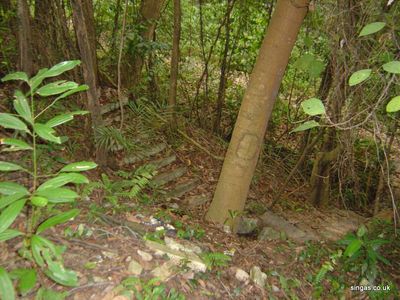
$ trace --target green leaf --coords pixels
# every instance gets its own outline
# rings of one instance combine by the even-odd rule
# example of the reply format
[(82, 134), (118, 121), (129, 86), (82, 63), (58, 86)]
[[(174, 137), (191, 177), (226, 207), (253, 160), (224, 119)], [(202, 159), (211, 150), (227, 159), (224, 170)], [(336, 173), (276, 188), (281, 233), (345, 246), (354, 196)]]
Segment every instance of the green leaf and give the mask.
[(42, 82), (46, 77), (45, 75), (48, 70), (47, 68), (42, 68), (44, 69), (40, 69), (36, 75), (30, 79), (28, 84), (30, 85), (32, 91), (34, 92), (36, 89)]
[(55, 130), (51, 127), (45, 124), (37, 123), (33, 124), (34, 130), (38, 136), (45, 140), (54, 142), (58, 144), (61, 144), (61, 140), (60, 137), (54, 136), (53, 133), (55, 133)]
[(33, 269), (25, 269), (19, 268), (21, 269), (16, 269), (12, 271), (10, 275), (14, 277), (18, 278), (18, 289), (22, 295), (23, 296), (25, 296), (29, 291), (33, 289), (36, 283), (37, 278), (37, 274), (35, 270)]
[(33, 205), (39, 207), (45, 207), (48, 203), (49, 202), (47, 198), (40, 196), (35, 196), (30, 199), (30, 200), (32, 204)]
[(12, 146), (7, 150), (10, 151), (27, 150), (31, 150), (32, 148), (30, 145), (23, 141), (17, 139), (9, 138), (2, 138), (4, 139), (0, 139), (0, 144), (3, 145), (7, 145)]
[(400, 74), (400, 61), (392, 61), (387, 63), (382, 66), (385, 71), (389, 73), (398, 74)]
[(7, 113), (0, 113), (0, 126), (4, 126), (2, 127), (7, 128), (13, 129), (20, 130), (27, 132), (29, 132), (29, 129), (28, 129), (26, 124), (16, 117), (13, 116)]
[(49, 251), (59, 259), (61, 259), (59, 252), (56, 247), (52, 242), (45, 238), (38, 235), (33, 235), (31, 239), (31, 244), (32, 254), (37, 264), (41, 267), (43, 267), (45, 263), (44, 259), (43, 259), (42, 255), (45, 251)]
[(27, 82), (29, 81), (27, 74), (24, 72), (15, 72), (10, 74), (9, 74), (5, 76), (0, 80), (3, 82), (13, 80), (21, 80)]
[(15, 298), (15, 293), (13, 285), (10, 278), (8, 274), (4, 268), (0, 267), (0, 295), (2, 300), (14, 300)]
[(44, 271), (45, 274), (56, 282), (62, 285), (72, 287), (77, 285), (78, 284), (78, 280), (77, 275), (74, 271), (66, 269), (64, 267), (61, 262), (57, 262), (47, 261), (49, 269), (45, 270)]
[(45, 74), (46, 78), (49, 77), (54, 77), (59, 75), (63, 73), (72, 69), (81, 63), (79, 60), (73, 60), (71, 61), (64, 61), (57, 64), (50, 68)]
[(80, 196), (75, 192), (66, 188), (55, 188), (53, 189), (47, 189), (39, 191), (36, 192), (35, 195), (43, 196), (43, 197), (47, 198), (50, 203), (63, 203), (72, 202), (77, 198)]
[(87, 85), (81, 85), (64, 93), (56, 98), (56, 100), (59, 100), (67, 97), (73, 94), (83, 91), (85, 91), (89, 89), (89, 86)]
[(312, 116), (320, 115), (325, 114), (325, 109), (324, 105), (320, 99), (314, 98), (310, 98), (310, 99), (303, 101), (301, 104), (302, 107), (304, 112), (309, 115)]
[(352, 257), (355, 253), (359, 251), (362, 245), (362, 241), (358, 239), (354, 239), (347, 247), (344, 253), (344, 256)]
[(8, 229), (0, 233), (0, 242), (3, 242), (9, 240), (18, 236), (23, 235), (23, 233), (17, 230), (12, 229)]
[(355, 72), (350, 76), (349, 81), (349, 85), (352, 86), (356, 85), (364, 81), (369, 78), (372, 72), (372, 70), (370, 69), (364, 69)]
[(23, 208), (26, 201), (25, 199), (24, 199), (16, 201), (3, 210), (1, 214), (0, 215), (0, 233), (4, 232), (13, 222), (19, 214), (22, 209)]
[(29, 193), (27, 189), (23, 186), (13, 182), (0, 182), (0, 194), (9, 195), (19, 194), (28, 195)]
[(15, 99), (13, 103), (14, 107), (14, 108), (19, 115), (27, 121), (32, 124), (33, 122), (32, 114), (27, 100), (25, 96), (21, 91), (17, 90), (14, 95)]
[(308, 72), (308, 73), (311, 78), (315, 78), (319, 77), (322, 72), (323, 71), (325, 66), (323, 62), (315, 58), (313, 55), (309, 54), (303, 54), (294, 64), (295, 67), (305, 71)]
[(16, 194), (5, 196), (0, 198), (0, 209), (2, 209), (7, 206), (18, 200), (22, 198), (27, 194), (24, 193), (14, 193)]
[(316, 127), (319, 127), (320, 125), (319, 123), (314, 120), (310, 120), (312, 121), (307, 121), (297, 127), (291, 131), (291, 133), (303, 131)]
[(395, 96), (397, 97), (392, 98), (389, 102), (386, 107), (386, 111), (390, 113), (396, 112), (400, 110), (400, 96)]
[(357, 232), (357, 237), (361, 238), (362, 237), (366, 234), (367, 230), (368, 229), (364, 226), (366, 225), (361, 225)]
[(62, 172), (78, 172), (85, 171), (93, 169), (97, 167), (97, 164), (93, 162), (87, 161), (80, 161), (82, 162), (78, 162), (72, 163), (64, 167), (59, 171)]
[(36, 91), (36, 93), (43, 97), (44, 97), (61, 94), (67, 91), (78, 87), (78, 84), (74, 82), (70, 81), (60, 80), (62, 81), (58, 81), (50, 83), (44, 86), (43, 86)]
[(11, 171), (21, 170), (24, 169), (20, 166), (16, 164), (2, 161), (0, 161), (0, 171), (6, 172)]
[(46, 123), (46, 125), (50, 127), (54, 127), (65, 123), (74, 119), (74, 115), (83, 115), (88, 113), (88, 111), (76, 111), (74, 112), (68, 113), (57, 116), (53, 118)]
[(379, 31), (385, 27), (386, 23), (382, 22), (375, 22), (368, 24), (363, 27), (359, 35), (359, 37), (365, 36), (368, 35), (375, 33)]
[(65, 222), (71, 219), (72, 219), (79, 214), (80, 210), (78, 209), (72, 209), (72, 210), (59, 214), (50, 218), (46, 220), (42, 223), (39, 226), (36, 231), (36, 235), (41, 233), (45, 230), (49, 228)]
[(40, 288), (37, 293), (35, 297), (35, 300), (66, 300), (64, 299), (68, 296), (68, 292), (61, 292), (55, 291), (50, 289)]
[(84, 183), (88, 183), (89, 181), (84, 175), (76, 173), (63, 173), (58, 175), (58, 176), (47, 181), (38, 187), (37, 191), (39, 192), (48, 189), (52, 189), (60, 187), (65, 185), (69, 183), (73, 183), (77, 184)]

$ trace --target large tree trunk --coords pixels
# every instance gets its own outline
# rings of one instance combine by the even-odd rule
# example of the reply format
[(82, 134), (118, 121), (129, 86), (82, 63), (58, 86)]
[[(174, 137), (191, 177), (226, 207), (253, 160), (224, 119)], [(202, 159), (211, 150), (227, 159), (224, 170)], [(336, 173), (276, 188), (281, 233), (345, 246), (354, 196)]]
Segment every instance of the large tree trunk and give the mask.
[[(141, 4), (140, 13), (139, 25), (145, 27), (140, 33), (143, 42), (151, 41), (153, 37), (156, 26), (156, 23), (159, 18), (161, 13), (161, 9), (163, 6), (165, 0), (142, 0)], [(128, 72), (128, 83), (129, 87), (136, 87), (140, 81), (141, 77), (141, 72), (143, 67), (144, 61), (143, 55), (139, 54), (134, 56), (133, 61), (133, 66), (131, 72)]]
[(292, 49), (294, 45), (301, 25), (308, 9), (308, 0), (279, 0), (276, 7), (261, 48), (247, 88), (244, 97), (224, 162), (213, 200), (207, 214), (207, 219), (221, 223), (228, 221), (230, 226), (234, 226), (237, 220), (230, 220), (229, 216), (238, 215), (243, 211), (250, 185), (259, 155), (266, 129)]
[(180, 0), (174, 0), (174, 22), (173, 43), (171, 61), (170, 83), (169, 96), (168, 102), (172, 112), (172, 123), (175, 127), (177, 122), (176, 117), (176, 106), (177, 86), (179, 66), (179, 49), (181, 30), (181, 4)]
[[(91, 114), (93, 132), (96, 139), (97, 129), (103, 126), (103, 122), (100, 108), (99, 97), (99, 93), (97, 71), (96, 45), (94, 40), (93, 18), (86, 14), (92, 11), (93, 13), (91, 0), (71, 0), (73, 15), (74, 25), (76, 33), (82, 61), (84, 79), (89, 88), (87, 92), (87, 107)], [(104, 166), (107, 164), (107, 155), (105, 150), (97, 147), (96, 152), (96, 160), (99, 165)]]
[(19, 46), (18, 48), (19, 52), (19, 69), (25, 72), (29, 76), (33, 74), (33, 66), (32, 43), (32, 38), (31, 29), (29, 8), (27, 4), (26, 0), (18, 0), (18, 7), (17, 11), (19, 24), (18, 34)]

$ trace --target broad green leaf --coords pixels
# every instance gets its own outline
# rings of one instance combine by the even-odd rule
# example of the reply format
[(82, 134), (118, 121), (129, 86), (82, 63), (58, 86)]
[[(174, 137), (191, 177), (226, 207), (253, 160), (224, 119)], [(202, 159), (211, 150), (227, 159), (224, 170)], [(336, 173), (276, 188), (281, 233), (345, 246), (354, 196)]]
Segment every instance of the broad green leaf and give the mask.
[(9, 138), (2, 138), (4, 139), (0, 139), (0, 144), (3, 145), (7, 145), (12, 146), (7, 150), (10, 151), (27, 150), (31, 150), (32, 148), (30, 145), (23, 141), (17, 139)]
[(314, 120), (310, 120), (312, 121), (307, 121), (297, 127), (291, 131), (291, 133), (303, 131), (316, 127), (319, 127), (320, 125), (319, 123)]
[(5, 76), (0, 80), (3, 82), (13, 80), (21, 80), (27, 82), (29, 81), (27, 74), (24, 72), (15, 72), (10, 74), (9, 74)]
[(62, 285), (72, 287), (77, 285), (78, 284), (78, 280), (77, 275), (74, 271), (66, 269), (62, 264), (61, 262), (46, 260), (46, 261), (48, 265), (48, 269), (43, 271), (45, 274), (56, 282)]
[(382, 22), (375, 22), (368, 24), (363, 27), (359, 35), (359, 37), (365, 36), (368, 35), (375, 33), (379, 31), (385, 27), (386, 23)]
[(17, 90), (14, 95), (15, 99), (13, 103), (14, 104), (14, 108), (20, 116), (30, 123), (32, 124), (33, 120), (30, 107), (29, 106), (28, 102), (25, 96), (21, 91)]
[(296, 61), (294, 65), (295, 67), (307, 72), (311, 76), (309, 77), (315, 78), (319, 77), (322, 72), (323, 71), (325, 66), (323, 62), (315, 58), (313, 55), (309, 54), (304, 54)]
[(13, 222), (19, 214), (22, 209), (23, 208), (26, 201), (25, 199), (24, 199), (16, 201), (3, 210), (1, 214), (0, 215), (0, 233), (4, 232)]
[(49, 202), (47, 198), (40, 196), (33, 196), (30, 200), (32, 204), (33, 205), (39, 207), (45, 207), (48, 203)]
[(36, 91), (37, 94), (44, 97), (61, 94), (67, 91), (78, 87), (78, 84), (74, 82), (70, 81), (60, 80), (62, 81), (58, 81), (47, 84), (48, 85), (43, 86)]
[(36, 300), (66, 300), (64, 299), (68, 296), (68, 292), (59, 292), (54, 290), (48, 289), (46, 289), (42, 287), (43, 288), (40, 288), (36, 294), (35, 299)]
[(23, 233), (17, 230), (12, 229), (8, 229), (0, 233), (0, 242), (3, 242), (9, 240), (18, 236), (23, 235)]
[(54, 142), (58, 144), (61, 144), (61, 140), (60, 137), (54, 136), (55, 130), (51, 127), (45, 124), (37, 123), (33, 125), (34, 129), (34, 130), (38, 136), (45, 140)]
[(358, 239), (354, 239), (347, 247), (344, 253), (344, 256), (352, 257), (356, 252), (358, 252), (362, 245), (362, 241)]
[(0, 161), (0, 171), (12, 171), (21, 170), (24, 169), (20, 166), (16, 164), (3, 161)]
[(0, 267), (0, 295), (2, 300), (14, 300), (15, 298), (15, 293), (13, 285), (11, 280), (8, 274), (4, 268)]
[(36, 235), (41, 233), (45, 230), (49, 228), (65, 222), (71, 219), (72, 219), (79, 214), (80, 210), (78, 209), (72, 209), (72, 210), (59, 214), (55, 216), (51, 217), (40, 224), (36, 231)]
[(65, 185), (69, 183), (73, 183), (78, 184), (83, 183), (87, 183), (89, 182), (87, 178), (84, 175), (76, 173), (63, 173), (58, 175), (58, 176), (47, 181), (38, 187), (37, 191), (40, 192), (45, 190), (58, 188)]
[(360, 238), (364, 236), (366, 234), (367, 230), (368, 229), (364, 226), (366, 225), (361, 225), (357, 232), (357, 236)]
[(399, 111), (400, 109), (400, 96), (395, 96), (397, 97), (392, 98), (389, 102), (386, 107), (386, 111), (390, 113)]
[(64, 93), (56, 98), (56, 100), (59, 100), (67, 97), (73, 94), (83, 91), (85, 91), (89, 89), (89, 86), (87, 85), (81, 85)]
[[(48, 250), (49, 252), (58, 257), (59, 255), (55, 245), (52, 242), (45, 238), (38, 235), (33, 235), (31, 239), (31, 244), (32, 254), (37, 264), (42, 267), (44, 266), (45, 262), (41, 254)], [(61, 259), (61, 257), (58, 258)]]
[(65, 188), (55, 188), (53, 189), (46, 189), (39, 191), (38, 191), (34, 194), (47, 198), (50, 203), (63, 203), (72, 202), (77, 198), (80, 196), (75, 192), (69, 189)]
[(11, 195), (5, 196), (0, 198), (0, 209), (2, 209), (7, 206), (18, 200), (22, 198), (27, 195), (24, 193), (16, 193)]
[(73, 119), (74, 117), (74, 115), (83, 115), (88, 113), (88, 111), (75, 111), (73, 112), (68, 113), (60, 115), (59, 115), (53, 118), (46, 123), (47, 126), (54, 127), (65, 123)]
[(93, 162), (87, 161), (81, 161), (83, 162), (78, 162), (72, 163), (64, 167), (59, 171), (62, 172), (78, 172), (85, 171), (93, 169), (97, 167), (97, 164)]
[(364, 81), (369, 78), (372, 72), (372, 70), (370, 69), (364, 69), (355, 72), (350, 76), (349, 81), (349, 85), (352, 86), (356, 85)]
[(312, 116), (320, 115), (325, 114), (325, 109), (324, 105), (320, 99), (314, 98), (310, 98), (310, 99), (303, 101), (301, 104), (302, 107), (304, 112), (309, 115)]
[(25, 296), (29, 291), (33, 289), (36, 283), (37, 278), (37, 274), (35, 270), (33, 269), (25, 269), (19, 268), (21, 269), (16, 269), (14, 270), (10, 273), (11, 277), (16, 277), (18, 280), (18, 289), (23, 296)]
[(13, 116), (7, 113), (0, 113), (0, 126), (7, 128), (25, 131), (25, 132), (29, 132), (29, 130), (26, 124), (16, 117)]
[(71, 61), (64, 61), (57, 64), (50, 68), (45, 74), (46, 78), (49, 77), (54, 77), (59, 75), (63, 73), (72, 69), (81, 63), (79, 60), (73, 60)]
[(398, 74), (400, 74), (400, 61), (392, 61), (387, 63), (382, 66), (385, 71), (389, 73)]
[(23, 186), (13, 182), (0, 182), (0, 194), (9, 195), (19, 194), (28, 195), (29, 193), (27, 189)]
[(42, 68), (44, 69), (40, 69), (36, 75), (29, 80), (29, 84), (31, 88), (31, 89), (34, 93), (36, 89), (42, 82), (46, 77), (45, 74), (48, 70), (47, 68)]

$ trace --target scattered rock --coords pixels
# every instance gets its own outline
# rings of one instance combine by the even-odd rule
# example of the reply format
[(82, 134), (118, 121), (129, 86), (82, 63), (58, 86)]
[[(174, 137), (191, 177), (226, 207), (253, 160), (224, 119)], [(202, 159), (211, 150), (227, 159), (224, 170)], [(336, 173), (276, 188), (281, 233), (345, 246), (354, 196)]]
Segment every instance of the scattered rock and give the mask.
[(263, 272), (261, 270), (258, 266), (253, 266), (251, 270), (250, 271), (250, 279), (257, 285), (262, 288), (264, 288), (266, 283), (267, 275)]
[(110, 259), (114, 259), (118, 257), (118, 253), (111, 252), (107, 251), (103, 251), (101, 252), (103, 256)]
[(137, 252), (139, 256), (140, 256), (143, 261), (148, 262), (152, 260), (153, 258), (153, 256), (149, 253), (142, 251), (139, 249), (138, 248)]
[(129, 264), (128, 268), (128, 272), (131, 274), (136, 275), (140, 275), (142, 273), (143, 269), (143, 266), (142, 268), (141, 264), (134, 260), (132, 260)]
[(237, 233), (245, 235), (253, 233), (257, 228), (259, 221), (258, 219), (254, 218), (250, 218), (242, 217), (238, 223), (237, 229)]
[(272, 228), (270, 227), (264, 227), (261, 231), (258, 236), (258, 240), (266, 241), (267, 240), (276, 240), (280, 239), (280, 233)]
[(179, 242), (169, 237), (165, 237), (164, 240), (167, 246), (168, 247), (173, 250), (184, 251), (182, 252), (189, 253), (194, 253), (198, 254), (202, 253), (202, 251), (200, 247), (191, 243), (187, 241), (183, 240)]
[(187, 197), (185, 200), (186, 205), (190, 206), (191, 207), (200, 206), (208, 202), (210, 198), (209, 196), (205, 195), (195, 195), (193, 196)]
[(238, 267), (235, 274), (235, 278), (239, 281), (248, 283), (246, 282), (248, 282), (250, 277), (248, 273), (245, 271), (239, 268)]
[(94, 276), (93, 276), (93, 282), (96, 283), (104, 282), (107, 280), (103, 278), (102, 277)]
[(275, 285), (272, 285), (271, 287), (273, 292), (277, 293), (278, 292), (281, 290)]
[(166, 262), (152, 270), (151, 274), (155, 277), (156, 277), (163, 281), (167, 281), (172, 275), (174, 270), (172, 269), (176, 267), (176, 261), (172, 260)]

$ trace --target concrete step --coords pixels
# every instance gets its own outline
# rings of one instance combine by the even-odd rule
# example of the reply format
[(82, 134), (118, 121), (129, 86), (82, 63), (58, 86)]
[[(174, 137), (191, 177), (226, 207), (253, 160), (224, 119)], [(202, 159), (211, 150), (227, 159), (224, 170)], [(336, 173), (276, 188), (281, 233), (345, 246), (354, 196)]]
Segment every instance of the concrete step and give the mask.
[(131, 156), (127, 157), (123, 160), (123, 165), (132, 164), (144, 159), (155, 155), (161, 152), (168, 147), (167, 146), (165, 143), (159, 143), (152, 147), (139, 152)]
[(195, 179), (193, 180), (189, 180), (184, 182), (177, 185), (171, 190), (167, 193), (165, 197), (168, 198), (178, 198), (189, 192), (197, 187), (199, 183), (199, 179)]
[(174, 170), (159, 174), (153, 178), (152, 183), (153, 186), (159, 187), (164, 185), (179, 178), (184, 175), (187, 171), (187, 168), (185, 167), (181, 167)]

